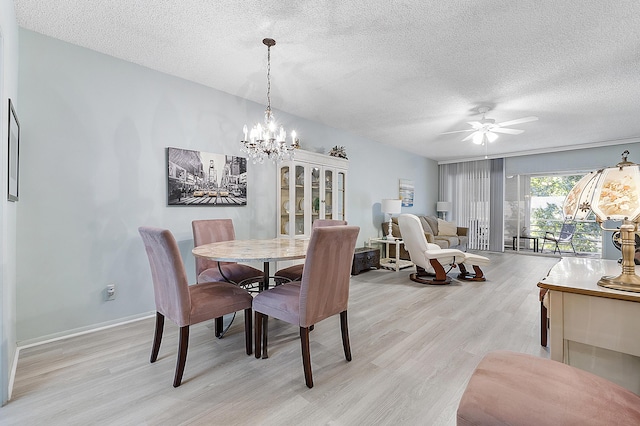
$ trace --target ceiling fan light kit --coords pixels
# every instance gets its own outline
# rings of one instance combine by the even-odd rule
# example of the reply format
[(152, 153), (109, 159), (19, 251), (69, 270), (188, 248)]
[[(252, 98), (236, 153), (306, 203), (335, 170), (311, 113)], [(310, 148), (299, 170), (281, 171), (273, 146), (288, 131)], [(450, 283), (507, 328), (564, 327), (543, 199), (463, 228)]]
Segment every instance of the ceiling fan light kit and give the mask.
[(517, 135), (523, 133), (523, 130), (506, 128), (508, 126), (534, 121), (539, 119), (534, 116), (525, 117), (496, 124), (495, 119), (490, 118), (486, 118), (486, 113), (492, 109), (486, 106), (482, 106), (477, 109), (478, 113), (482, 114), (482, 119), (478, 121), (467, 122), (473, 128), (465, 130), (460, 130), (442, 133), (449, 134), (463, 132), (473, 132), (461, 141), (471, 140), (476, 145), (486, 145), (495, 141), (500, 136), (496, 133)]

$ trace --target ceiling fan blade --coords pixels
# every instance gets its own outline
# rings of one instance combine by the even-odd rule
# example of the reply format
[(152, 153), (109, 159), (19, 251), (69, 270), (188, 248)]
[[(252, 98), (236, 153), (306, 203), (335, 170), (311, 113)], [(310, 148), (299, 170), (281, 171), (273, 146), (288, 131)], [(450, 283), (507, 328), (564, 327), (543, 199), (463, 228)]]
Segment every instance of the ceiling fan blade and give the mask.
[(475, 121), (471, 122), (466, 122), (470, 125), (475, 129), (481, 129), (483, 127), (483, 123), (478, 121)]
[(467, 130), (462, 130), (452, 131), (441, 133), (441, 135), (448, 134), (458, 133), (463, 132), (471, 132), (475, 130), (476, 129), (465, 129)]
[(466, 141), (472, 139), (477, 132), (475, 132), (462, 139), (462, 141)]
[(524, 132), (523, 130), (504, 128), (500, 127), (496, 127), (491, 129), (492, 132), (499, 133), (510, 134), (515, 135), (520, 134)]
[(538, 117), (532, 116), (528, 116), (530, 117), (525, 117), (518, 119), (513, 120), (500, 123), (497, 124), (497, 126), (510, 126), (514, 125), (538, 120)]

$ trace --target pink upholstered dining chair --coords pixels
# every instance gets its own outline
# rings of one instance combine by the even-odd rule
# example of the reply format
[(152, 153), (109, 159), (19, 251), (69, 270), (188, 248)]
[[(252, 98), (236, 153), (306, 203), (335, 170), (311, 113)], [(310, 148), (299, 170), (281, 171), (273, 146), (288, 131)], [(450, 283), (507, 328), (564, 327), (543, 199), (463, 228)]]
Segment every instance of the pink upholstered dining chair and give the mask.
[[(303, 268), (304, 264), (299, 264), (284, 268), (277, 271), (275, 275), (277, 277), (281, 277), (285, 278), (289, 281), (298, 281), (302, 279)], [(347, 221), (341, 220), (319, 219), (313, 222), (312, 227), (312, 231), (318, 227), (331, 226), (336, 226), (347, 225)], [(284, 281), (276, 278), (276, 282), (280, 282)]]
[(165, 316), (180, 326), (178, 356), (173, 384), (174, 388), (180, 386), (186, 362), (189, 336), (189, 326), (201, 322), (244, 309), (245, 329), (245, 343), (247, 356), (252, 353), (252, 343), (251, 339), (252, 319), (251, 311), (252, 297), (247, 291), (230, 283), (222, 282), (214, 282), (188, 285), (185, 268), (175, 239), (169, 230), (149, 227), (140, 227), (139, 231), (145, 246), (149, 261), (154, 289), (156, 311), (156, 324), (150, 362), (154, 363), (157, 359), (163, 333)]
[[(232, 262), (219, 262), (198, 257), (195, 259), (197, 283), (201, 283), (223, 281), (227, 281), (236, 284), (250, 284), (262, 280), (263, 272), (251, 266)], [(211, 243), (235, 240), (235, 230), (231, 219), (210, 219), (208, 220), (196, 220), (192, 221), (192, 227), (194, 242), (194, 246), (198, 246)], [(215, 319), (215, 333), (216, 337), (222, 336), (223, 330), (223, 317)]]
[(303, 364), (306, 385), (311, 388), (313, 384), (309, 343), (309, 330), (313, 325), (333, 315), (340, 314), (342, 340), (345, 357), (348, 362), (352, 360), (349, 340), (347, 318), (347, 310), (349, 291), (350, 273), (354, 251), (359, 230), (358, 226), (333, 226), (329, 227), (318, 227), (313, 231), (310, 239), (301, 280), (283, 284), (257, 294), (252, 302), (255, 315), (255, 332), (256, 358), (260, 358), (262, 348), (262, 357), (267, 359), (267, 325), (268, 315), (299, 326)]
[[(196, 272), (197, 282), (201, 283), (217, 281), (229, 281), (238, 284), (246, 280), (252, 280), (254, 277), (256, 282), (262, 280), (262, 271), (248, 265), (240, 264), (233, 262), (220, 262), (197, 257), (196, 260)], [(196, 220), (192, 221), (192, 227), (195, 246), (218, 242), (235, 240), (235, 233), (233, 223), (231, 219), (211, 219), (207, 220)], [(222, 275), (218, 267), (219, 262), (224, 277)]]

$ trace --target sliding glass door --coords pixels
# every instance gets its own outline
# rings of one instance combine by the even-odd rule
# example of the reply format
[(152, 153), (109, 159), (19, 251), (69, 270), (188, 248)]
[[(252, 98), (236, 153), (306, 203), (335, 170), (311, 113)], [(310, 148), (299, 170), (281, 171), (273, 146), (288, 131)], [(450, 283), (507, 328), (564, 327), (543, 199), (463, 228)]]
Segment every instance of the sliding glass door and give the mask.
[[(565, 197), (574, 185), (584, 174), (517, 175), (507, 176), (505, 182), (505, 246), (518, 251), (525, 250), (542, 251), (545, 233), (550, 232), (557, 238), (564, 221), (562, 209)], [(576, 223), (576, 229), (572, 242), (576, 252), (600, 255), (602, 248), (602, 239), (601, 230), (594, 217), (590, 217), (585, 221)], [(564, 252), (573, 252), (571, 244), (558, 247)], [(555, 244), (547, 241), (544, 250), (549, 249), (553, 251)]]

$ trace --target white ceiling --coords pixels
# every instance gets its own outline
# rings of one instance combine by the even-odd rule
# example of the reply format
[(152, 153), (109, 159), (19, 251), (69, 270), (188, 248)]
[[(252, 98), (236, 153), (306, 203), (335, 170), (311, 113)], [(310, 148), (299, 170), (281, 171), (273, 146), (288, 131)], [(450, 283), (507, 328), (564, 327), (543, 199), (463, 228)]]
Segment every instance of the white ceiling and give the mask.
[[(603, 145), (640, 141), (640, 2), (636, 0), (409, 0), (405, 1), (371, 0), (258, 1), (250, 0), (120, 0), (98, 1), (76, 0), (15, 0), (19, 26), (264, 104), (266, 100), (266, 48), (261, 41), (266, 36), (278, 42), (272, 49), (272, 107), (440, 161), (556, 150), (561, 147)], [(466, 122), (480, 119), (476, 108), (484, 104), (494, 109), (486, 115), (500, 122), (534, 115), (540, 120), (511, 127), (526, 131), (520, 135), (502, 135), (486, 148), (461, 141), (468, 133), (441, 135), (447, 131), (468, 129)], [(300, 135), (302, 146), (313, 135)]]

